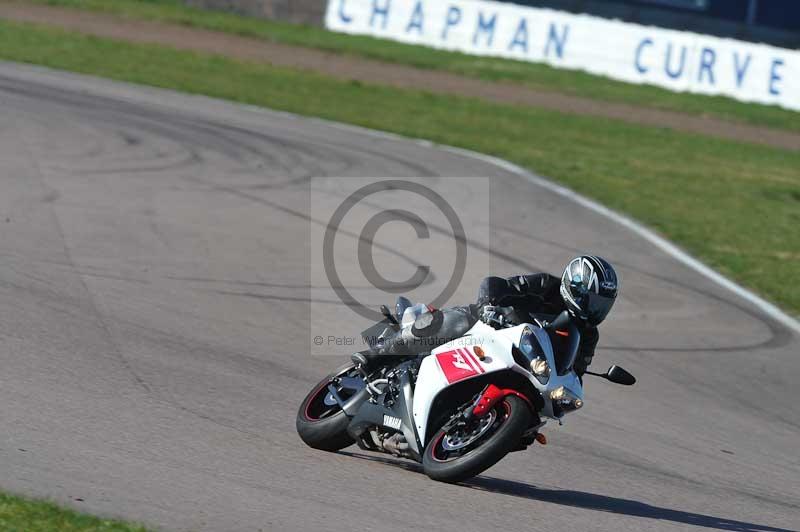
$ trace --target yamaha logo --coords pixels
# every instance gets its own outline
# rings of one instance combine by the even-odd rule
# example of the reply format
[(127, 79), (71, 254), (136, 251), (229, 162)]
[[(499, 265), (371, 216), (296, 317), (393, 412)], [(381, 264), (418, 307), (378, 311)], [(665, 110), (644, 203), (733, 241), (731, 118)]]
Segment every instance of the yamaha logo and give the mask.
[(383, 425), (391, 428), (397, 430), (399, 430), (401, 426), (401, 419), (393, 416), (383, 415)]

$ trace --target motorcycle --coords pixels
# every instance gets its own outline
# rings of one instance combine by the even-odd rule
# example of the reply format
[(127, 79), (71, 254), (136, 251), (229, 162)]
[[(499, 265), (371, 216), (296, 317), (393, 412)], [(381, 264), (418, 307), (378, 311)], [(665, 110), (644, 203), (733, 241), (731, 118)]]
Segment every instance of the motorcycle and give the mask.
[[(372, 367), (362, 353), (354, 353), (351, 363), (342, 366), (315, 386), (302, 403), (297, 415), (296, 426), (301, 439), (312, 448), (335, 452), (356, 443), (363, 450), (381, 452), (421, 462), (425, 473), (434, 480), (455, 483), (475, 476), (492, 466), (510, 452), (523, 450), (535, 442), (546, 445), (546, 438), (541, 431), (549, 419), (562, 424), (566, 416), (584, 406), (583, 380), (573, 370), (581, 334), (566, 311), (551, 321), (535, 318), (529, 323), (477, 321), (464, 335), (433, 347), (426, 356), (389, 357), (377, 367)], [(361, 334), (367, 339), (381, 341), (391, 334), (403, 335), (419, 317), (435, 311), (422, 305), (412, 305), (406, 298), (399, 298), (394, 315), (383, 305), (385, 319)], [(636, 379), (621, 367), (612, 365), (604, 374), (585, 372), (622, 385), (633, 385)]]

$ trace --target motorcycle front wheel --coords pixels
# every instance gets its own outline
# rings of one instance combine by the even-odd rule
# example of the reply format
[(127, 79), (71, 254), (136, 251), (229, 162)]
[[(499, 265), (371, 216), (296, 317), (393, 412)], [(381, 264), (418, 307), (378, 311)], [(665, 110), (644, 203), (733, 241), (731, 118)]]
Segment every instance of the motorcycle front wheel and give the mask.
[(500, 401), (483, 417), (473, 419), (466, 423), (450, 427), (446, 425), (434, 434), (426, 447), (423, 457), (424, 472), (433, 480), (451, 483), (459, 482), (475, 476), (484, 471), (496, 463), (517, 446), (523, 433), (531, 422), (531, 411), (526, 402), (512, 394)]
[(316, 449), (328, 451), (337, 451), (355, 443), (346, 430), (350, 420), (341, 409), (328, 390), (328, 386), (333, 383), (342, 399), (347, 400), (355, 392), (351, 389), (342, 385), (342, 380), (360, 378), (351, 363), (341, 367), (317, 384), (302, 402), (298, 411), (296, 421), (296, 429), (301, 439), (309, 446)]

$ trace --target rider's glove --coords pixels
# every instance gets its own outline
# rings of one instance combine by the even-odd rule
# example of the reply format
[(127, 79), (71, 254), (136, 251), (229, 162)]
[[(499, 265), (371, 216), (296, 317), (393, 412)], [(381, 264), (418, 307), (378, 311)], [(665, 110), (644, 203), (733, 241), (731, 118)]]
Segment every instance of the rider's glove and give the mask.
[(496, 328), (502, 328), (505, 324), (505, 317), (498, 306), (486, 305), (481, 309), (481, 321)]

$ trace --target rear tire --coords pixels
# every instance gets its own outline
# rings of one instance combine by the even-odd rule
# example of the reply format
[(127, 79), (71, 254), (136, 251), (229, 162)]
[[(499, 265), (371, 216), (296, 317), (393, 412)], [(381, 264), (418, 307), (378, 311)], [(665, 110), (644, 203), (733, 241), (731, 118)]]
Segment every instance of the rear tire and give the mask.
[(337, 451), (355, 443), (346, 430), (349, 423), (349, 419), (338, 405), (326, 409), (322, 399), (328, 394), (327, 387), (333, 378), (353, 368), (352, 363), (341, 367), (317, 384), (302, 402), (298, 411), (296, 421), (296, 429), (301, 439), (309, 446), (316, 449), (328, 451)]
[(519, 444), (522, 434), (529, 426), (532, 414), (528, 405), (519, 397), (509, 395), (495, 405), (492, 411), (486, 414), (483, 419), (495, 415), (494, 423), (500, 423), (487, 435), (485, 434), (464, 449), (461, 454), (448, 452), (443, 444), (446, 437), (452, 438), (452, 435), (441, 429), (435, 433), (427, 445), (423, 455), (423, 465), (425, 473), (433, 480), (451, 483), (459, 482), (475, 476), (494, 465)]

